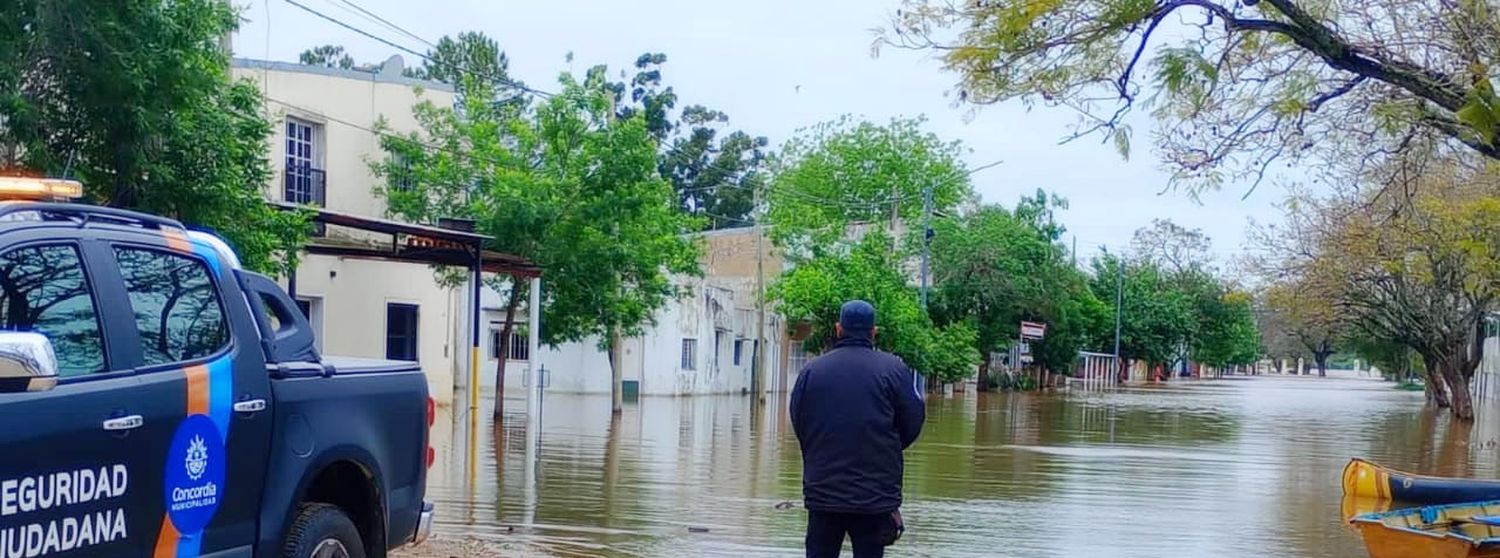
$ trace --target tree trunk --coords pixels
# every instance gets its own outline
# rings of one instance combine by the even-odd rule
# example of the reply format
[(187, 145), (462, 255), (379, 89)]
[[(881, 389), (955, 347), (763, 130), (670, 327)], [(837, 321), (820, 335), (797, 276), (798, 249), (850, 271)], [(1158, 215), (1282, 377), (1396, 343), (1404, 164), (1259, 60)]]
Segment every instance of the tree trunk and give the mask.
[(612, 414), (619, 415), (623, 410), (623, 369), (621, 339), (618, 328), (611, 328), (608, 352), (612, 376)]
[(1450, 410), (1456, 418), (1466, 421), (1473, 420), (1473, 409), (1468, 380), (1462, 372), (1462, 363), (1455, 359), (1446, 363), (1442, 370), (1449, 392), (1451, 405)]
[(977, 391), (982, 392), (990, 391), (989, 380), (989, 376), (992, 358), (990, 351), (985, 351), (982, 359), (977, 378)]
[(1318, 375), (1321, 377), (1326, 377), (1327, 371), (1327, 362), (1333, 351), (1319, 351), (1314, 354), (1314, 358), (1318, 371)]
[[(507, 363), (511, 350), (511, 336), (514, 329), (515, 315), (520, 298), (517, 285), (512, 284), (500, 335), (496, 366), (495, 397), (495, 403), (492, 418), (499, 420), (503, 419), (505, 392), (505, 379)], [(539, 309), (529, 309), (529, 311), (539, 311)], [(533, 354), (527, 358), (536, 358)], [(472, 389), (478, 389), (477, 385)]]
[(1423, 372), (1424, 390), (1428, 404), (1433, 404), (1440, 408), (1450, 408), (1450, 401), (1447, 390), (1446, 380), (1440, 371), (1441, 367), (1436, 359), (1423, 355), (1424, 368)]

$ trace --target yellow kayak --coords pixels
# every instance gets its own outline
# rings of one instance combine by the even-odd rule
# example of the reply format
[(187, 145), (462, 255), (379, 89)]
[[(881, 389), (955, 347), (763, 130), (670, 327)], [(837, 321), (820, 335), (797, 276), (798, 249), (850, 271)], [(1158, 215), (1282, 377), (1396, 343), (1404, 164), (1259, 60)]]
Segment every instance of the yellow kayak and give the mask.
[(1500, 500), (1500, 480), (1471, 479), (1417, 475), (1392, 469), (1355, 457), (1345, 468), (1342, 475), (1342, 486), (1346, 497), (1378, 499), (1421, 505)]
[(1441, 505), (1359, 515), (1350, 522), (1360, 533), (1371, 558), (1500, 558), (1500, 501)]

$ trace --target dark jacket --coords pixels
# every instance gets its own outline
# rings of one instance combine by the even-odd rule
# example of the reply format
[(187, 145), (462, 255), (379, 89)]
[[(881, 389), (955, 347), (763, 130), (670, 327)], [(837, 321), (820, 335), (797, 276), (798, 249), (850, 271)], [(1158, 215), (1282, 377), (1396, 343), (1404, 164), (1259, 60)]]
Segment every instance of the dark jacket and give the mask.
[(790, 415), (803, 455), (803, 489), (806, 508), (813, 511), (848, 513), (886, 513), (898, 509), (902, 503), (903, 451), (919, 437), (925, 416), (920, 377), (911, 371), (900, 358), (874, 349), (868, 338), (844, 337), (831, 350), (808, 363), (799, 374), (790, 400)]

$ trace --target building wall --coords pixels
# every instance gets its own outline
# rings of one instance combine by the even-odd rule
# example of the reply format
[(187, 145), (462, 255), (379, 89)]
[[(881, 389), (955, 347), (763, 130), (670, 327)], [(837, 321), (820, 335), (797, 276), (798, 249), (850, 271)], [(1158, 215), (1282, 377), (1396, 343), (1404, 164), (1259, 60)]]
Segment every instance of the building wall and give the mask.
[(273, 127), (270, 152), (274, 178), (267, 194), (272, 200), (284, 200), (283, 180), (286, 156), (286, 118), (290, 117), (320, 125), (324, 135), (316, 140), (315, 157), (327, 174), (327, 208), (372, 217), (384, 217), (386, 206), (374, 190), (380, 183), (369, 168), (369, 163), (384, 160), (385, 155), (379, 144), (380, 136), (373, 131), (381, 121), (394, 133), (404, 133), (420, 129), (411, 108), (424, 100), (439, 106), (452, 106), (455, 96), (449, 87), (436, 83), (355, 71), (312, 67), (296, 64), (236, 59), (233, 77), (247, 79), (260, 86)]
[(466, 361), (468, 339), (452, 325), (462, 320), (464, 297), (455, 290), (445, 289), (437, 284), (430, 269), (421, 265), (316, 256), (306, 256), (296, 275), (296, 297), (313, 302), (313, 325), (322, 353), (371, 358), (386, 358), (386, 310), (389, 303), (417, 305), (418, 309), (418, 358), (428, 379), (429, 391), (435, 399), (445, 403), (451, 401), (454, 385), (454, 371)]
[[(624, 339), (622, 345), (622, 377), (638, 383), (641, 396), (667, 396), (746, 393), (751, 389), (754, 341), (756, 337), (756, 257), (754, 232), (747, 228), (704, 233), (703, 277), (678, 277), (673, 280), (689, 292), (657, 311), (654, 326), (647, 327), (641, 336)], [(611, 376), (607, 354), (599, 349), (599, 340), (593, 338), (539, 351), (548, 377), (547, 390), (560, 393), (610, 394)], [(782, 371), (784, 361), (782, 320), (767, 307), (765, 332), (766, 390), (775, 392), (790, 389)], [(506, 368), (506, 392), (517, 397), (526, 386), (525, 375), (530, 363), (511, 361)], [(488, 290), (484, 295), (485, 321), (498, 330), (505, 315), (500, 294)], [(769, 241), (763, 241), (764, 269), (768, 281), (779, 275), (784, 263), (771, 251)], [(494, 390), (494, 369), (498, 362), (491, 347), (485, 347), (486, 367), (481, 381), (487, 390)], [(696, 357), (690, 366), (683, 366), (683, 340), (696, 340)], [(734, 363), (735, 341), (743, 341), (740, 363)], [(526, 310), (522, 307), (515, 318), (518, 325), (526, 323)]]
[[(266, 113), (272, 124), (269, 152), (273, 176), (265, 191), (268, 199), (284, 201), (288, 117), (315, 125), (313, 167), (325, 171), (326, 209), (382, 219), (387, 208), (376, 190), (383, 184), (370, 169), (370, 163), (385, 159), (376, 130), (381, 122), (392, 134), (419, 130), (411, 107), (423, 101), (451, 107), (455, 94), (445, 85), (400, 77), (399, 59), (378, 74), (286, 63), (235, 59), (232, 76), (257, 84), (266, 100)], [(451, 405), (456, 376), (468, 369), (467, 290), (444, 288), (436, 282), (432, 269), (426, 265), (305, 255), (295, 275), (297, 299), (309, 302), (320, 348), (323, 353), (376, 358), (386, 357), (386, 305), (393, 302), (418, 306), (418, 358), (428, 379), (430, 393), (442, 405)], [(382, 239), (328, 226), (328, 238), (357, 241)]]

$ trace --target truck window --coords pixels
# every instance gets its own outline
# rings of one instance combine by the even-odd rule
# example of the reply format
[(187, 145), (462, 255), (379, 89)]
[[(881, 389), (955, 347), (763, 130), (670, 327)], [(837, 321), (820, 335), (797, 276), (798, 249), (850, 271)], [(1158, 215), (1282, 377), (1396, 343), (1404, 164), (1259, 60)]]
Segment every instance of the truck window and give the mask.
[(51, 340), (58, 360), (60, 376), (67, 377), (104, 371), (103, 338), (91, 294), (77, 249), (71, 246), (55, 245), (18, 248), (0, 255), (0, 329), (15, 331), (32, 331), (43, 334)]
[(117, 247), (115, 252), (141, 338), (144, 365), (148, 366), (196, 360), (216, 353), (228, 344), (228, 331), (223, 311), (206, 266), (198, 260), (180, 255), (144, 249)]

